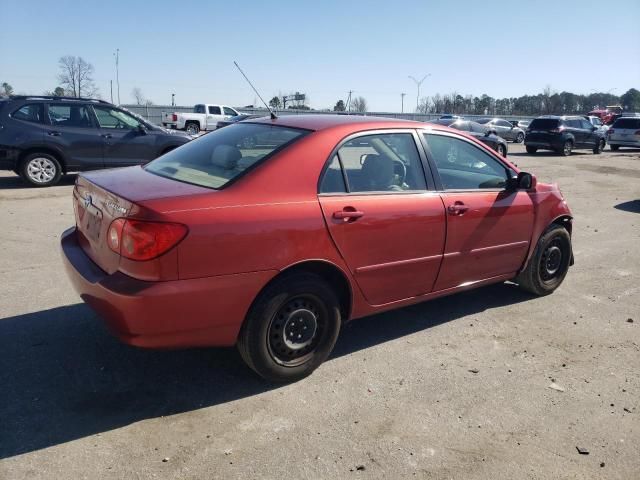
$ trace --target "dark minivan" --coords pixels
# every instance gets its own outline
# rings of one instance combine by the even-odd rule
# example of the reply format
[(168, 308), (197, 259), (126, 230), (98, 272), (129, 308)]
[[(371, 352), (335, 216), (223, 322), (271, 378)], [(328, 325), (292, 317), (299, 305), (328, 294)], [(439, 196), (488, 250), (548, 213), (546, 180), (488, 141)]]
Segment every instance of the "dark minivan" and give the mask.
[(587, 119), (577, 116), (543, 116), (535, 119), (531, 122), (527, 130), (525, 140), (526, 151), (531, 154), (536, 153), (538, 149), (552, 150), (564, 156), (570, 156), (573, 149), (591, 149), (594, 154), (600, 154), (605, 147), (606, 143), (604, 132), (593, 126)]
[(32, 186), (43, 187), (56, 184), (63, 173), (144, 164), (173, 149), (191, 140), (190, 136), (182, 132), (165, 130), (152, 124), (128, 111), (101, 100), (68, 97), (38, 96), (14, 96), (0, 100), (0, 170), (12, 170)]

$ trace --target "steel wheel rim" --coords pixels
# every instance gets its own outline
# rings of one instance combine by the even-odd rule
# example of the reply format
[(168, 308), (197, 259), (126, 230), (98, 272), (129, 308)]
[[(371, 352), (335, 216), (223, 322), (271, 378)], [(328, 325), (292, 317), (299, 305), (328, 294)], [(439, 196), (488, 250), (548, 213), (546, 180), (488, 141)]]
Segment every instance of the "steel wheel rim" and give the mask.
[(540, 273), (541, 279), (545, 282), (551, 281), (558, 277), (561, 272), (561, 268), (563, 264), (564, 257), (559, 239), (554, 239), (545, 249), (542, 255), (540, 263)]
[(192, 124), (187, 127), (187, 133), (189, 133), (193, 135), (197, 134), (199, 130), (193, 125)]
[(319, 344), (326, 329), (327, 316), (321, 303), (314, 295), (300, 295), (287, 300), (278, 310), (271, 320), (268, 330), (267, 346), (270, 355), (275, 362), (286, 367), (295, 367), (306, 363), (314, 354), (316, 348)]
[(516, 138), (516, 142), (518, 143), (522, 143), (524, 140), (524, 135), (521, 133), (519, 133)]
[(600, 140), (598, 145), (598, 149), (599, 151), (603, 151), (605, 147), (605, 143), (604, 140)]
[(565, 155), (570, 155), (571, 151), (571, 144), (570, 142), (566, 142), (564, 146), (564, 151)]
[(30, 179), (35, 182), (41, 184), (47, 183), (51, 181), (55, 178), (57, 168), (53, 161), (45, 157), (37, 157), (29, 161), (26, 171), (29, 178)]
[(498, 145), (498, 147), (497, 152), (498, 150), (499, 155), (504, 156), (504, 147), (502, 145)]

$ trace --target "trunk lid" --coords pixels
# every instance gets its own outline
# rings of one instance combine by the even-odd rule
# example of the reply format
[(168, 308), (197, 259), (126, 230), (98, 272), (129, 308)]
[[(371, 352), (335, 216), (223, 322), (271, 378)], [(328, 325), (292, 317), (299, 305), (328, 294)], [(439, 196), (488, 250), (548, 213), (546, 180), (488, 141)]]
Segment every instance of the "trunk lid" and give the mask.
[(73, 193), (73, 202), (79, 243), (84, 251), (101, 269), (110, 274), (118, 270), (121, 260), (120, 255), (109, 248), (106, 238), (110, 224), (114, 219), (132, 217), (140, 219), (148, 218), (154, 213), (142, 205), (143, 201), (169, 197), (176, 197), (213, 192), (209, 189), (172, 180), (149, 173), (140, 167), (130, 167), (105, 171), (85, 173), (78, 176)]

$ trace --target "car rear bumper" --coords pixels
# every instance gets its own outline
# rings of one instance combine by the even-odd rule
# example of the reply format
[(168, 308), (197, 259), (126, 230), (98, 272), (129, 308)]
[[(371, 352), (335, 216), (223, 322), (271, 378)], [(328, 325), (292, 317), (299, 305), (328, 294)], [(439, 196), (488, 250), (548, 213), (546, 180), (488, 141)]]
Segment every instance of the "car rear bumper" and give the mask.
[(528, 146), (545, 149), (557, 150), (562, 148), (564, 142), (563, 138), (555, 136), (540, 134), (530, 134), (525, 137), (525, 146)]
[(150, 282), (138, 280), (118, 272), (110, 275), (99, 268), (84, 252), (78, 243), (76, 230), (74, 226), (62, 233), (61, 246), (66, 272), (78, 294), (106, 323), (111, 331), (124, 343), (144, 348), (172, 348), (206, 346), (230, 346), (235, 344), (241, 326), (251, 303), (262, 288), (278, 271), (268, 271), (161, 282)]

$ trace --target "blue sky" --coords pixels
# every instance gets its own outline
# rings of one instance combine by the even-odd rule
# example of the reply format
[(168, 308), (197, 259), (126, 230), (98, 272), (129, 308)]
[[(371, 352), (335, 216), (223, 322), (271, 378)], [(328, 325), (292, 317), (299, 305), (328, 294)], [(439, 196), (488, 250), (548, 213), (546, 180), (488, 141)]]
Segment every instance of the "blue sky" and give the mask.
[(370, 111), (399, 111), (401, 93), (405, 91), (405, 110), (415, 105), (416, 87), (407, 75), (419, 78), (431, 72), (421, 89), (421, 96), (452, 92), (499, 97), (539, 93), (548, 84), (555, 90), (587, 94), (594, 90), (620, 94), (632, 87), (640, 89), (640, 0), (619, 0), (615, 2), (559, 0), (517, 1), (468, 0), (448, 1), (325, 1), (309, 3), (301, 1), (146, 1), (80, 1), (0, 0), (0, 82), (9, 82), (18, 93), (41, 93), (57, 86), (58, 58), (63, 55), (80, 55), (95, 66), (95, 80), (103, 98), (109, 99), (109, 79), (115, 79), (114, 50), (120, 48), (120, 93), (123, 104), (133, 101), (131, 90), (136, 87), (157, 104), (169, 103), (173, 92), (179, 105), (189, 105), (199, 102), (244, 105), (254, 103), (255, 96), (232, 64), (236, 59), (267, 100), (278, 93), (307, 92), (312, 108), (331, 107), (350, 90), (367, 99)]

